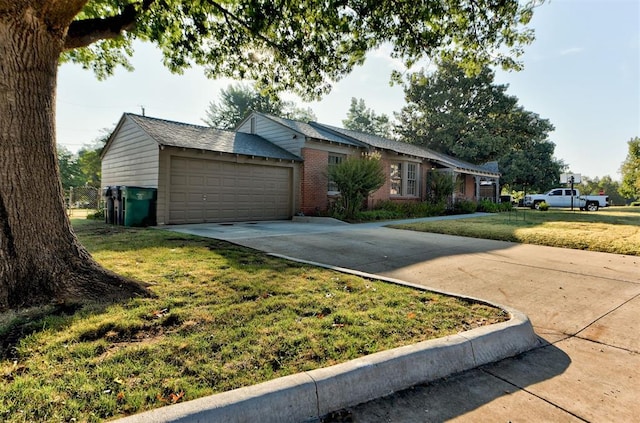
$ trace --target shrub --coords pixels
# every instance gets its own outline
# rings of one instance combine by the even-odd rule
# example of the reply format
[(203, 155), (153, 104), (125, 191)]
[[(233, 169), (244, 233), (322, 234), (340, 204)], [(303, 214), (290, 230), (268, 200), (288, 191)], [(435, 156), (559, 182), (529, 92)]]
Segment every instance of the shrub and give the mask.
[(544, 202), (539, 203), (538, 209), (541, 211), (548, 211), (549, 207), (548, 203)]
[(437, 216), (445, 214), (446, 208), (444, 203), (434, 204), (426, 202), (418, 202), (402, 203), (385, 200), (377, 203), (372, 210), (360, 211), (355, 215), (354, 220), (361, 221), (389, 220), (398, 219), (426, 217)]
[(477, 206), (477, 211), (481, 212), (494, 213), (503, 212), (511, 210), (514, 206), (509, 202), (495, 203), (489, 200), (484, 199), (480, 201)]
[(101, 209), (92, 214), (88, 214), (86, 218), (88, 219), (99, 220), (104, 220), (105, 218), (105, 214), (103, 209)]
[(630, 203), (630, 206), (640, 206), (640, 201), (634, 201)]
[(387, 210), (377, 209), (371, 210), (361, 211), (356, 214), (356, 221), (366, 221), (387, 220), (400, 219), (404, 217), (401, 213), (393, 211)]
[(380, 156), (381, 155), (371, 154), (358, 158), (352, 157), (348, 158), (341, 163), (329, 168), (328, 176), (336, 185), (340, 193), (340, 196), (336, 203), (336, 217), (351, 219), (355, 218), (356, 214), (362, 207), (364, 200), (373, 192), (380, 188), (385, 183), (385, 176)]
[(449, 173), (439, 171), (432, 169), (427, 174), (426, 182), (427, 196), (428, 203), (437, 204), (444, 203), (453, 194), (455, 186), (455, 181)]
[(462, 200), (456, 200), (453, 205), (452, 209), (448, 210), (452, 214), (468, 214), (475, 213), (477, 209), (477, 203), (473, 201), (464, 199)]

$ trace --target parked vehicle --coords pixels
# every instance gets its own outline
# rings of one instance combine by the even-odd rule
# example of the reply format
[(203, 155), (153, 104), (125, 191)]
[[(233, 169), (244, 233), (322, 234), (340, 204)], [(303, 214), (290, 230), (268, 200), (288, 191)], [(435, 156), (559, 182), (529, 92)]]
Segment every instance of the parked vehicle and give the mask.
[(581, 195), (577, 189), (555, 188), (544, 194), (532, 194), (525, 196), (524, 203), (525, 206), (538, 209), (541, 202), (545, 202), (551, 207), (563, 207), (565, 208), (574, 207), (581, 208), (579, 210), (596, 211), (601, 207), (607, 207), (609, 204), (609, 197), (605, 195)]

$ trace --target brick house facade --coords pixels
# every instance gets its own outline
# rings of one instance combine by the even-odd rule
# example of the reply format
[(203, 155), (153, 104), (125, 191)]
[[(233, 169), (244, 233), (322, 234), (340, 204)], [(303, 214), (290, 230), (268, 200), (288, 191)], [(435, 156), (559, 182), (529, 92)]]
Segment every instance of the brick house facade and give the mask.
[(306, 215), (315, 215), (326, 211), (339, 192), (333, 191), (326, 173), (329, 166), (347, 157), (373, 151), (380, 153), (386, 176), (385, 184), (367, 199), (368, 208), (381, 201), (408, 202), (425, 201), (427, 173), (432, 169), (436, 169), (449, 172), (457, 179), (453, 200), (457, 199), (480, 200), (480, 184), (493, 183), (493, 195), (489, 198), (496, 202), (499, 196), (499, 173), (496, 168), (474, 165), (425, 148), (368, 134), (313, 122), (305, 123), (254, 112), (238, 125), (236, 131), (255, 134), (300, 157), (302, 161), (296, 210)]

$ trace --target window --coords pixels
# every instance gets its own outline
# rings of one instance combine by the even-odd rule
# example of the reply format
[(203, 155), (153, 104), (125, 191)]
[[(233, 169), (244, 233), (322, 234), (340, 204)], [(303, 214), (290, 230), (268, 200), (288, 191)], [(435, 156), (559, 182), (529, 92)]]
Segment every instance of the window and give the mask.
[(390, 184), (391, 186), (390, 191), (390, 195), (402, 195), (402, 163), (392, 163), (390, 169)]
[(407, 188), (406, 195), (415, 196), (417, 195), (417, 165), (414, 163), (407, 163)]
[(418, 196), (418, 164), (406, 162), (399, 162), (390, 164), (390, 195), (395, 196)]
[[(332, 167), (333, 166), (340, 164), (344, 160), (345, 156), (346, 155), (338, 154), (334, 154), (330, 153), (328, 156), (328, 169)], [(327, 187), (328, 192), (339, 192), (339, 190), (337, 186), (334, 181), (330, 180), (328, 180), (328, 189)]]

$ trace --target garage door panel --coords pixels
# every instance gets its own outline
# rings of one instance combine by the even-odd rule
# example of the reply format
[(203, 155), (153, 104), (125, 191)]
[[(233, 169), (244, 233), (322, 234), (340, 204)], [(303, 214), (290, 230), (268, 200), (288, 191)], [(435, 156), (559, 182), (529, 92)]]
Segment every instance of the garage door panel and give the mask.
[(291, 217), (291, 184), (292, 172), (290, 168), (223, 162), (211, 160), (180, 158), (174, 157), (171, 161), (169, 212), (169, 223), (191, 223), (225, 221), (284, 219)]

